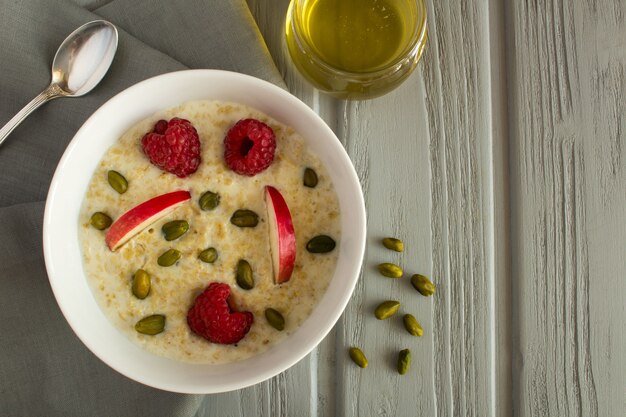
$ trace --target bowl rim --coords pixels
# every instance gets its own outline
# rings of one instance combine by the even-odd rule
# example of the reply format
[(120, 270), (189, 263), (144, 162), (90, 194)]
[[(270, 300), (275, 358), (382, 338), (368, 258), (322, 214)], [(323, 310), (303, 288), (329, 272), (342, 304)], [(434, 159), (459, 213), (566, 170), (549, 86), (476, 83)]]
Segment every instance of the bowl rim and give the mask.
[[(43, 223), (43, 244), (44, 258), (50, 284), (57, 303), (70, 327), (88, 349), (111, 368), (131, 379), (152, 387), (173, 392), (203, 394), (225, 392), (243, 388), (262, 382), (288, 369), (309, 354), (325, 337), (337, 323), (351, 298), (361, 273), (361, 266), (365, 250), (366, 232), (366, 215), (363, 194), (354, 166), (340, 141), (320, 116), (294, 95), (273, 84), (255, 77), (230, 71), (203, 69), (178, 71), (158, 75), (135, 84), (121, 91), (101, 105), (81, 126), (67, 147), (58, 164), (51, 182), (46, 200)], [(66, 300), (72, 295), (59, 275), (64, 263), (57, 255), (64, 250), (55, 246), (58, 242), (54, 235), (54, 221), (64, 202), (59, 200), (67, 174), (66, 169), (75, 160), (79, 145), (86, 141), (86, 136), (102, 117), (143, 91), (176, 84), (184, 79), (188, 82), (190, 78), (199, 82), (235, 82), (253, 88), (290, 107), (319, 128), (329, 140), (324, 146), (331, 146), (335, 152), (334, 160), (342, 165), (345, 177), (341, 180), (351, 184), (351, 220), (356, 226), (349, 238), (351, 259), (346, 267), (347, 277), (343, 275), (345, 293), (335, 298), (336, 303), (323, 312), (328, 321), (321, 324), (313, 334), (306, 335), (304, 342), (297, 339), (299, 349), (286, 350), (284, 356), (270, 355), (296, 335), (302, 336), (301, 331), (320, 309), (320, 305), (330, 295), (328, 290), (299, 329), (267, 352), (243, 361), (224, 365), (200, 365), (199, 367), (224, 372), (224, 367), (234, 365), (237, 369), (256, 358), (267, 356), (267, 360), (278, 360), (278, 365), (266, 366), (244, 380), (208, 384), (204, 382), (198, 382), (200, 375), (193, 375), (190, 382), (154, 380), (152, 376), (124, 367), (114, 353), (107, 353), (107, 349), (94, 342)], [(187, 364), (151, 354), (128, 340), (144, 354), (153, 355), (149, 358), (153, 363), (170, 361), (173, 368), (187, 368)], [(338, 263), (342, 259), (344, 232), (342, 219), (342, 243)], [(284, 121), (263, 109), (263, 113), (284, 123)], [(338, 267), (329, 285), (330, 290), (337, 276)], [(109, 323), (122, 337), (127, 338), (119, 330)], [(219, 98), (206, 97), (207, 101), (213, 99), (227, 101)], [(82, 279), (86, 280), (81, 262)], [(121, 131), (127, 130), (131, 125), (127, 125)], [(144, 117), (153, 113), (149, 111)]]

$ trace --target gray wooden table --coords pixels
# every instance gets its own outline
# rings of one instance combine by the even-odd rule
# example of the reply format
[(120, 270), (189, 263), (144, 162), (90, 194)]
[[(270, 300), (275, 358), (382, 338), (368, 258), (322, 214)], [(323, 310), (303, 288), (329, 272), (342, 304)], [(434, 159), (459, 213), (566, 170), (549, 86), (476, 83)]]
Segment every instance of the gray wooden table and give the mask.
[[(626, 416), (626, 3), (622, 0), (538, 0), (428, 1), (429, 46), (415, 73), (397, 90), (382, 98), (360, 102), (335, 101), (317, 93), (294, 71), (283, 45), (283, 23), (288, 0), (247, 0), (266, 42), (291, 91), (320, 113), (341, 139), (359, 174), (368, 209), (368, 240), (362, 275), (349, 306), (332, 332), (310, 355), (288, 371), (251, 388), (206, 398), (199, 416)], [(378, 322), (371, 311), (378, 302), (391, 298), (397, 299), (424, 324), (424, 337), (411, 338), (398, 323)], [(438, 293), (432, 298), (418, 297), (406, 279), (390, 281), (379, 277), (374, 266), (383, 261), (397, 261), (410, 273), (428, 274), (438, 285)], [(409, 374), (400, 377), (395, 370), (396, 353), (407, 346), (413, 351), (414, 362)], [(406, 253), (394, 256), (378, 244), (381, 236), (400, 236), (406, 243)], [(364, 371), (351, 364), (346, 349), (359, 345), (369, 357), (370, 366)]]

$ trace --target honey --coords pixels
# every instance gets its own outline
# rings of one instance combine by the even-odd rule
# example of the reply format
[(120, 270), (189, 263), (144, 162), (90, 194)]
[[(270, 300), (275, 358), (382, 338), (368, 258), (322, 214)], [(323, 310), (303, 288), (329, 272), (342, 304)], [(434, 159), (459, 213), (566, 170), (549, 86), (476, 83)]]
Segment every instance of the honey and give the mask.
[(344, 98), (364, 98), (381, 94), (396, 86), (411, 72), (418, 60), (425, 42), (425, 10), (422, 1), (408, 0), (293, 0), (287, 17), (286, 34), (287, 45), (294, 63), (304, 76), (318, 88)]

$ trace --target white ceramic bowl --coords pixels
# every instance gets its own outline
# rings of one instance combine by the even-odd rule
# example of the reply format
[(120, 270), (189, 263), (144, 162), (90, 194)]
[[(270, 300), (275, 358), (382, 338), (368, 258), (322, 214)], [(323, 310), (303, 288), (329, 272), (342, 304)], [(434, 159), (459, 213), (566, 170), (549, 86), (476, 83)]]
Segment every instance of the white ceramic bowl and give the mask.
[[(91, 351), (111, 367), (130, 378), (150, 386), (170, 391), (189, 393), (215, 393), (238, 389), (261, 382), (289, 368), (309, 353), (326, 335), (338, 320), (350, 298), (358, 278), (364, 251), (366, 232), (364, 201), (356, 173), (342, 145), (328, 126), (309, 107), (287, 92), (267, 82), (242, 74), (212, 70), (192, 70), (161, 75), (136, 84), (109, 100), (84, 123), (67, 148), (55, 172), (48, 195), (44, 219), (43, 246), (50, 283), (61, 310), (76, 334)], [(312, 150), (320, 156), (331, 176), (340, 201), (342, 234), (337, 268), (326, 293), (311, 315), (294, 334), (267, 352), (240, 362), (220, 365), (201, 365), (178, 362), (149, 353), (133, 343), (112, 325), (96, 303), (84, 273), (78, 238), (78, 219), (80, 207), (90, 179), (99, 161), (108, 148), (131, 126), (156, 112), (188, 101), (201, 99), (212, 99), (242, 103), (257, 109), (300, 132)]]

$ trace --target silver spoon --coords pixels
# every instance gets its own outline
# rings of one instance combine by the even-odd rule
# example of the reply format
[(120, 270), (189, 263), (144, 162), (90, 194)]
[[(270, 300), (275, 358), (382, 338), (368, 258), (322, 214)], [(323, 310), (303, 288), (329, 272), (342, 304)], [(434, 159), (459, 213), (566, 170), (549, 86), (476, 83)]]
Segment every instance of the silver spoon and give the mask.
[(116, 27), (107, 21), (97, 20), (83, 25), (69, 35), (60, 46), (55, 55), (52, 66), (52, 80), (49, 86), (22, 109), (4, 126), (0, 130), (0, 146), (7, 137), (27, 116), (44, 103), (58, 97), (79, 97), (91, 91), (102, 79), (108, 70), (115, 54), (118, 42), (118, 35)]

